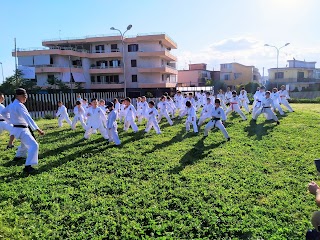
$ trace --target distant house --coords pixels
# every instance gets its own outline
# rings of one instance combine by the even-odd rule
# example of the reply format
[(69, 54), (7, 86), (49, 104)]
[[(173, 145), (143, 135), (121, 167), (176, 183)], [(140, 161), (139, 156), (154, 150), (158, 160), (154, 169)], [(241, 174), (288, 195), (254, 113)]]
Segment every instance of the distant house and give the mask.
[(316, 62), (309, 62), (292, 59), (287, 61), (290, 66), (283, 68), (272, 68), (268, 69), (270, 83), (275, 83), (279, 86), (283, 85), (287, 85), (291, 91), (296, 88), (301, 91), (303, 88), (307, 88), (315, 84), (320, 84), (320, 69), (315, 67)]
[(220, 80), (225, 82), (225, 84), (229, 86), (234, 87), (238, 85), (243, 85), (247, 84), (251, 82), (259, 83), (261, 78), (259, 71), (256, 67), (252, 66), (246, 66), (239, 63), (238, 63), (232, 62), (234, 63), (224, 63), (220, 65)]
[(189, 64), (189, 69), (187, 70), (179, 70), (178, 73), (178, 82), (177, 86), (182, 87), (201, 87), (206, 85), (206, 81), (211, 79), (211, 78), (213, 71), (207, 70), (207, 64), (203, 63), (200, 63), (196, 64)]

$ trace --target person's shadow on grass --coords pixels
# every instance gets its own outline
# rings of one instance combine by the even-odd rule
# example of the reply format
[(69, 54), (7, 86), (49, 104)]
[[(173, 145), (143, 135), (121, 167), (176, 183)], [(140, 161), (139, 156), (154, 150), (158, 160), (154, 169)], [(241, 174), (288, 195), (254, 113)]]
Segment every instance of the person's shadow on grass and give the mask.
[(255, 120), (251, 119), (250, 123), (251, 124), (244, 128), (245, 133), (246, 131), (248, 137), (256, 136), (256, 140), (262, 140), (263, 136), (265, 136), (269, 134), (273, 129), (273, 128), (277, 126), (276, 122), (275, 122), (272, 120), (264, 120), (266, 121), (258, 124), (257, 124)]

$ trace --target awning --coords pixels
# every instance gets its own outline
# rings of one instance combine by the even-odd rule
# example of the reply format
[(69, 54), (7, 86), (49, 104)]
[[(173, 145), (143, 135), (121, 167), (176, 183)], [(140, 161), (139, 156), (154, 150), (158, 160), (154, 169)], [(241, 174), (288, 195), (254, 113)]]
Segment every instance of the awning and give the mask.
[(85, 77), (83, 73), (73, 72), (72, 73), (73, 77), (75, 82), (86, 82)]
[(71, 77), (70, 72), (63, 72), (62, 75), (62, 80), (61, 78), (62, 82), (67, 82), (68, 84), (71, 80)]

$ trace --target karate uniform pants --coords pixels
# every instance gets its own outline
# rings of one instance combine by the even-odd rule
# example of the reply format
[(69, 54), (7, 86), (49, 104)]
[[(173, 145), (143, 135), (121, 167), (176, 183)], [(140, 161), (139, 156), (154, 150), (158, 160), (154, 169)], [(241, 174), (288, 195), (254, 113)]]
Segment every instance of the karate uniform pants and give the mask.
[(281, 98), (281, 103), (287, 108), (289, 112), (293, 112), (293, 110), (290, 105), (288, 101), (286, 100), (288, 99)]
[(261, 109), (257, 111), (253, 117), (254, 121), (255, 120), (260, 116), (258, 115), (265, 114), (267, 120), (269, 120), (273, 119), (274, 121), (278, 121), (278, 118), (277, 117), (271, 109), (272, 108), (261, 108)]
[(75, 116), (73, 119), (72, 124), (72, 129), (74, 130), (76, 129), (76, 125), (79, 120), (81, 124), (84, 129), (86, 129), (86, 125), (84, 121), (84, 118), (83, 117), (79, 117)]
[(13, 128), (13, 127), (12, 125), (4, 121), (0, 121), (0, 134), (4, 131), (8, 131), (10, 134), (11, 136), (11, 132)]
[(117, 145), (120, 145), (121, 143), (121, 142), (118, 135), (117, 128), (115, 127), (110, 128), (112, 129), (108, 129), (109, 142), (114, 142), (116, 146)]
[(138, 122), (139, 124), (144, 120), (142, 119), (146, 118), (144, 114), (144, 112), (143, 114), (142, 112), (138, 114)]
[(124, 131), (127, 131), (130, 127), (131, 126), (133, 131), (136, 132), (138, 131), (138, 127), (135, 122), (134, 120), (128, 119), (130, 120), (125, 120), (124, 125)]
[(275, 111), (277, 109), (279, 111), (280, 115), (284, 115), (284, 113), (279, 103), (274, 103), (275, 110), (274, 108)]
[(72, 123), (69, 117), (70, 116), (60, 116), (58, 119), (58, 123), (59, 127), (62, 127), (63, 125), (63, 120), (65, 120), (72, 128)]
[(211, 118), (209, 114), (202, 114), (204, 115), (200, 116), (198, 123), (198, 126), (201, 126), (206, 119)]
[(159, 125), (156, 118), (151, 118), (153, 119), (149, 119), (146, 126), (145, 132), (149, 132), (153, 127), (154, 129), (158, 135), (159, 134), (161, 133)]
[(253, 119), (254, 117), (259, 110), (260, 110), (262, 106), (261, 102), (255, 101), (257, 102), (253, 105), (252, 114)]
[(192, 123), (193, 127), (193, 131), (196, 133), (198, 133), (198, 127), (196, 122), (196, 118), (194, 118), (193, 122), (192, 119), (187, 118), (185, 125), (186, 127), (186, 131), (190, 131), (190, 126)]
[(246, 101), (242, 102), (241, 101), (241, 105), (246, 111), (247, 112), (249, 113), (250, 111), (248, 105)]
[(170, 120), (170, 116), (169, 116), (167, 111), (163, 112), (160, 112), (158, 116), (158, 122), (160, 122), (163, 116), (164, 117), (165, 117), (171, 126), (172, 124), (173, 126), (173, 123), (171, 119)]
[(89, 139), (91, 135), (94, 131), (98, 130), (105, 139), (108, 139), (108, 134), (106, 128), (105, 129), (102, 125), (97, 129), (93, 129), (95, 128), (89, 127), (87, 125), (86, 133), (85, 131), (84, 137), (85, 139)]
[(228, 139), (229, 137), (229, 136), (224, 126), (221, 121), (222, 120), (212, 120), (208, 122), (205, 128), (204, 132), (204, 136), (208, 136), (208, 132), (213, 128), (216, 127), (221, 130), (225, 138)]
[(247, 119), (246, 117), (241, 110), (238, 104), (230, 104), (229, 108), (227, 109), (225, 114), (227, 115), (233, 111), (237, 112), (241, 117), (244, 121), (245, 120)]
[(15, 138), (20, 139), (21, 143), (21, 144), (18, 148), (16, 155), (16, 157), (21, 157), (26, 158), (25, 166), (26, 165), (37, 165), (38, 163), (38, 156), (39, 146), (28, 128), (14, 128), (15, 136)]

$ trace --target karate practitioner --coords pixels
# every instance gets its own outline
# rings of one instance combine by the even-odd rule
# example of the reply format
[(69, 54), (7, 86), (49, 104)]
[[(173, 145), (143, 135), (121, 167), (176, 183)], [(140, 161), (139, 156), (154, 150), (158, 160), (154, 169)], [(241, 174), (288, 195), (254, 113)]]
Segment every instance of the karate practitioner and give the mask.
[(246, 90), (241, 90), (240, 95), (239, 93), (240, 107), (243, 107), (247, 112), (248, 113), (250, 112), (248, 104), (249, 102), (249, 100), (245, 91)]
[(289, 112), (294, 112), (294, 111), (291, 107), (287, 99), (290, 99), (289, 95), (283, 84), (281, 87), (281, 91), (280, 89), (279, 93), (281, 101), (281, 105), (282, 104), (287, 108)]
[(175, 105), (173, 101), (170, 96), (167, 96), (167, 102), (170, 107), (169, 106), (168, 112), (170, 116), (171, 114), (172, 119), (176, 118), (175, 117), (176, 106)]
[(135, 108), (134, 107), (131, 103), (131, 99), (127, 97), (124, 101), (125, 106), (124, 111), (125, 118), (124, 121), (124, 131), (128, 131), (129, 127), (131, 126), (133, 131), (136, 133), (137, 131), (138, 133), (138, 128), (135, 122), (136, 116), (137, 118), (137, 113)]
[[(13, 127), (11, 123), (10, 125), (10, 115), (8, 114), (4, 116), (3, 116), (0, 114), (0, 135), (3, 131), (5, 131), (9, 132), (10, 136), (9, 143), (8, 141), (7, 149), (10, 149), (14, 147), (13, 143), (14, 139), (14, 135), (11, 134)], [(6, 108), (5, 107), (3, 104), (4, 100), (4, 96), (1, 92), (0, 94), (0, 113), (1, 113), (2, 110)]]
[(146, 112), (148, 107), (148, 103), (146, 101), (146, 97), (144, 96), (142, 96), (141, 99), (139, 106), (137, 110), (138, 114), (138, 121), (139, 125), (141, 123), (143, 119), (147, 119), (146, 116)]
[(262, 101), (262, 104), (259, 110), (255, 112), (255, 114), (252, 119), (255, 121), (256, 121), (260, 114), (261, 115), (263, 112), (265, 115), (267, 120), (271, 120), (272, 119), (277, 122), (278, 126), (280, 123), (277, 117), (271, 109), (272, 108), (274, 108), (273, 100), (270, 97), (270, 91), (268, 91), (265, 93), (265, 97)]
[(180, 115), (182, 108), (183, 100), (183, 96), (182, 96), (180, 91), (178, 90), (174, 97), (174, 100), (176, 108), (177, 114)]
[(74, 130), (76, 129), (76, 125), (79, 120), (81, 124), (84, 129), (86, 130), (86, 124), (84, 120), (85, 116), (85, 111), (83, 107), (82, 106), (80, 101), (76, 101), (76, 105), (74, 109), (74, 115), (75, 115), (72, 121), (72, 129)]
[(108, 109), (107, 108), (105, 104), (105, 100), (101, 99), (99, 101), (99, 106), (104, 113), (105, 114), (106, 114)]
[(212, 118), (207, 124), (204, 131), (204, 137), (208, 137), (208, 133), (212, 128), (216, 127), (221, 130), (224, 136), (227, 140), (228, 141), (230, 141), (230, 138), (223, 124), (226, 119), (226, 116), (224, 111), (220, 106), (220, 99), (215, 99), (215, 106), (212, 110), (211, 114), (211, 118)]
[(59, 107), (57, 112), (56, 115), (58, 118), (58, 123), (59, 127), (62, 127), (63, 125), (63, 120), (65, 120), (70, 126), (71, 127), (72, 127), (72, 123), (69, 117), (67, 110), (68, 109), (64, 106), (62, 101), (58, 101), (58, 105)]
[(117, 117), (117, 113), (112, 102), (109, 102), (107, 106), (109, 112), (108, 117), (107, 124), (107, 128), (109, 139), (109, 143), (114, 142), (116, 146), (121, 144), (121, 142), (118, 135), (117, 127), (117, 123), (116, 121)]
[(158, 106), (159, 113), (158, 116), (158, 122), (159, 124), (163, 116), (164, 117), (165, 117), (170, 125), (171, 125), (172, 127), (173, 123), (168, 113), (168, 111), (171, 107), (170, 106), (166, 100), (166, 96), (163, 95), (160, 99), (160, 101), (157, 106)]
[(154, 101), (150, 101), (149, 104), (149, 108), (147, 110), (147, 118), (148, 120), (145, 131), (147, 134), (152, 128), (153, 127), (157, 134), (161, 134), (160, 128), (158, 123), (157, 118), (158, 112), (156, 108), (154, 107), (155, 105)]
[(281, 100), (280, 97), (279, 93), (277, 88), (273, 88), (273, 92), (271, 93), (270, 97), (273, 101), (274, 107), (274, 111), (278, 110), (280, 114), (280, 115), (284, 115), (284, 113), (280, 105)]
[(125, 108), (126, 106), (123, 98), (122, 100), (121, 98), (120, 103), (119, 117), (119, 121), (122, 122), (124, 122), (125, 116)]
[(234, 111), (238, 113), (241, 117), (243, 120), (247, 120), (246, 116), (243, 113), (240, 108), (240, 101), (238, 97), (237, 98), (237, 93), (238, 92), (234, 91), (232, 93), (232, 98), (230, 98), (230, 105), (227, 110), (225, 114), (228, 115), (230, 113)]
[(214, 106), (213, 105), (211, 102), (212, 102), (211, 98), (207, 98), (207, 101), (203, 108), (198, 122), (198, 126), (200, 127), (206, 119), (211, 118), (211, 113)]
[(261, 109), (262, 103), (262, 101), (265, 97), (265, 87), (263, 86), (261, 86), (258, 91), (254, 94), (254, 100), (255, 104), (253, 106), (252, 112), (252, 116), (255, 116), (256, 112)]
[(117, 121), (119, 119), (120, 109), (121, 106), (117, 98), (115, 98), (113, 99), (114, 109), (117, 114)]
[(13, 124), (13, 128), (11, 134), (21, 141), (21, 145), (19, 146), (14, 160), (20, 160), (26, 158), (24, 172), (28, 173), (32, 173), (35, 169), (31, 166), (38, 164), (38, 154), (39, 146), (35, 139), (31, 130), (36, 130), (40, 135), (44, 135), (44, 133), (37, 125), (33, 120), (24, 104), (28, 98), (26, 90), (22, 88), (19, 88), (15, 90), (16, 95), (15, 100), (4, 109), (0, 113), (3, 116), (10, 116), (10, 123)]
[(228, 88), (227, 86), (227, 90), (225, 94), (225, 98), (224, 96), (226, 106), (229, 106), (230, 104), (230, 100), (232, 97), (232, 93), (229, 86)]
[(198, 133), (198, 129), (196, 121), (197, 120), (196, 111), (195, 107), (192, 104), (189, 100), (186, 102), (187, 112), (187, 117), (185, 125), (186, 126), (186, 130), (187, 132), (190, 131), (190, 127), (191, 123), (193, 127), (193, 131), (196, 133)]
[(98, 130), (105, 139), (108, 139), (108, 135), (105, 126), (107, 121), (106, 116), (103, 111), (99, 106), (98, 108), (98, 102), (96, 98), (93, 98), (91, 103), (92, 107), (88, 109), (87, 114), (87, 119), (88, 117), (86, 131), (84, 135), (85, 140), (86, 139), (89, 139), (91, 135), (93, 132)]
[[(225, 111), (227, 109), (225, 103), (225, 97), (224, 93), (222, 89), (220, 89), (218, 95), (217, 93), (217, 98), (220, 99), (221, 105), (221, 106)], [(213, 101), (212, 104), (214, 103)]]

